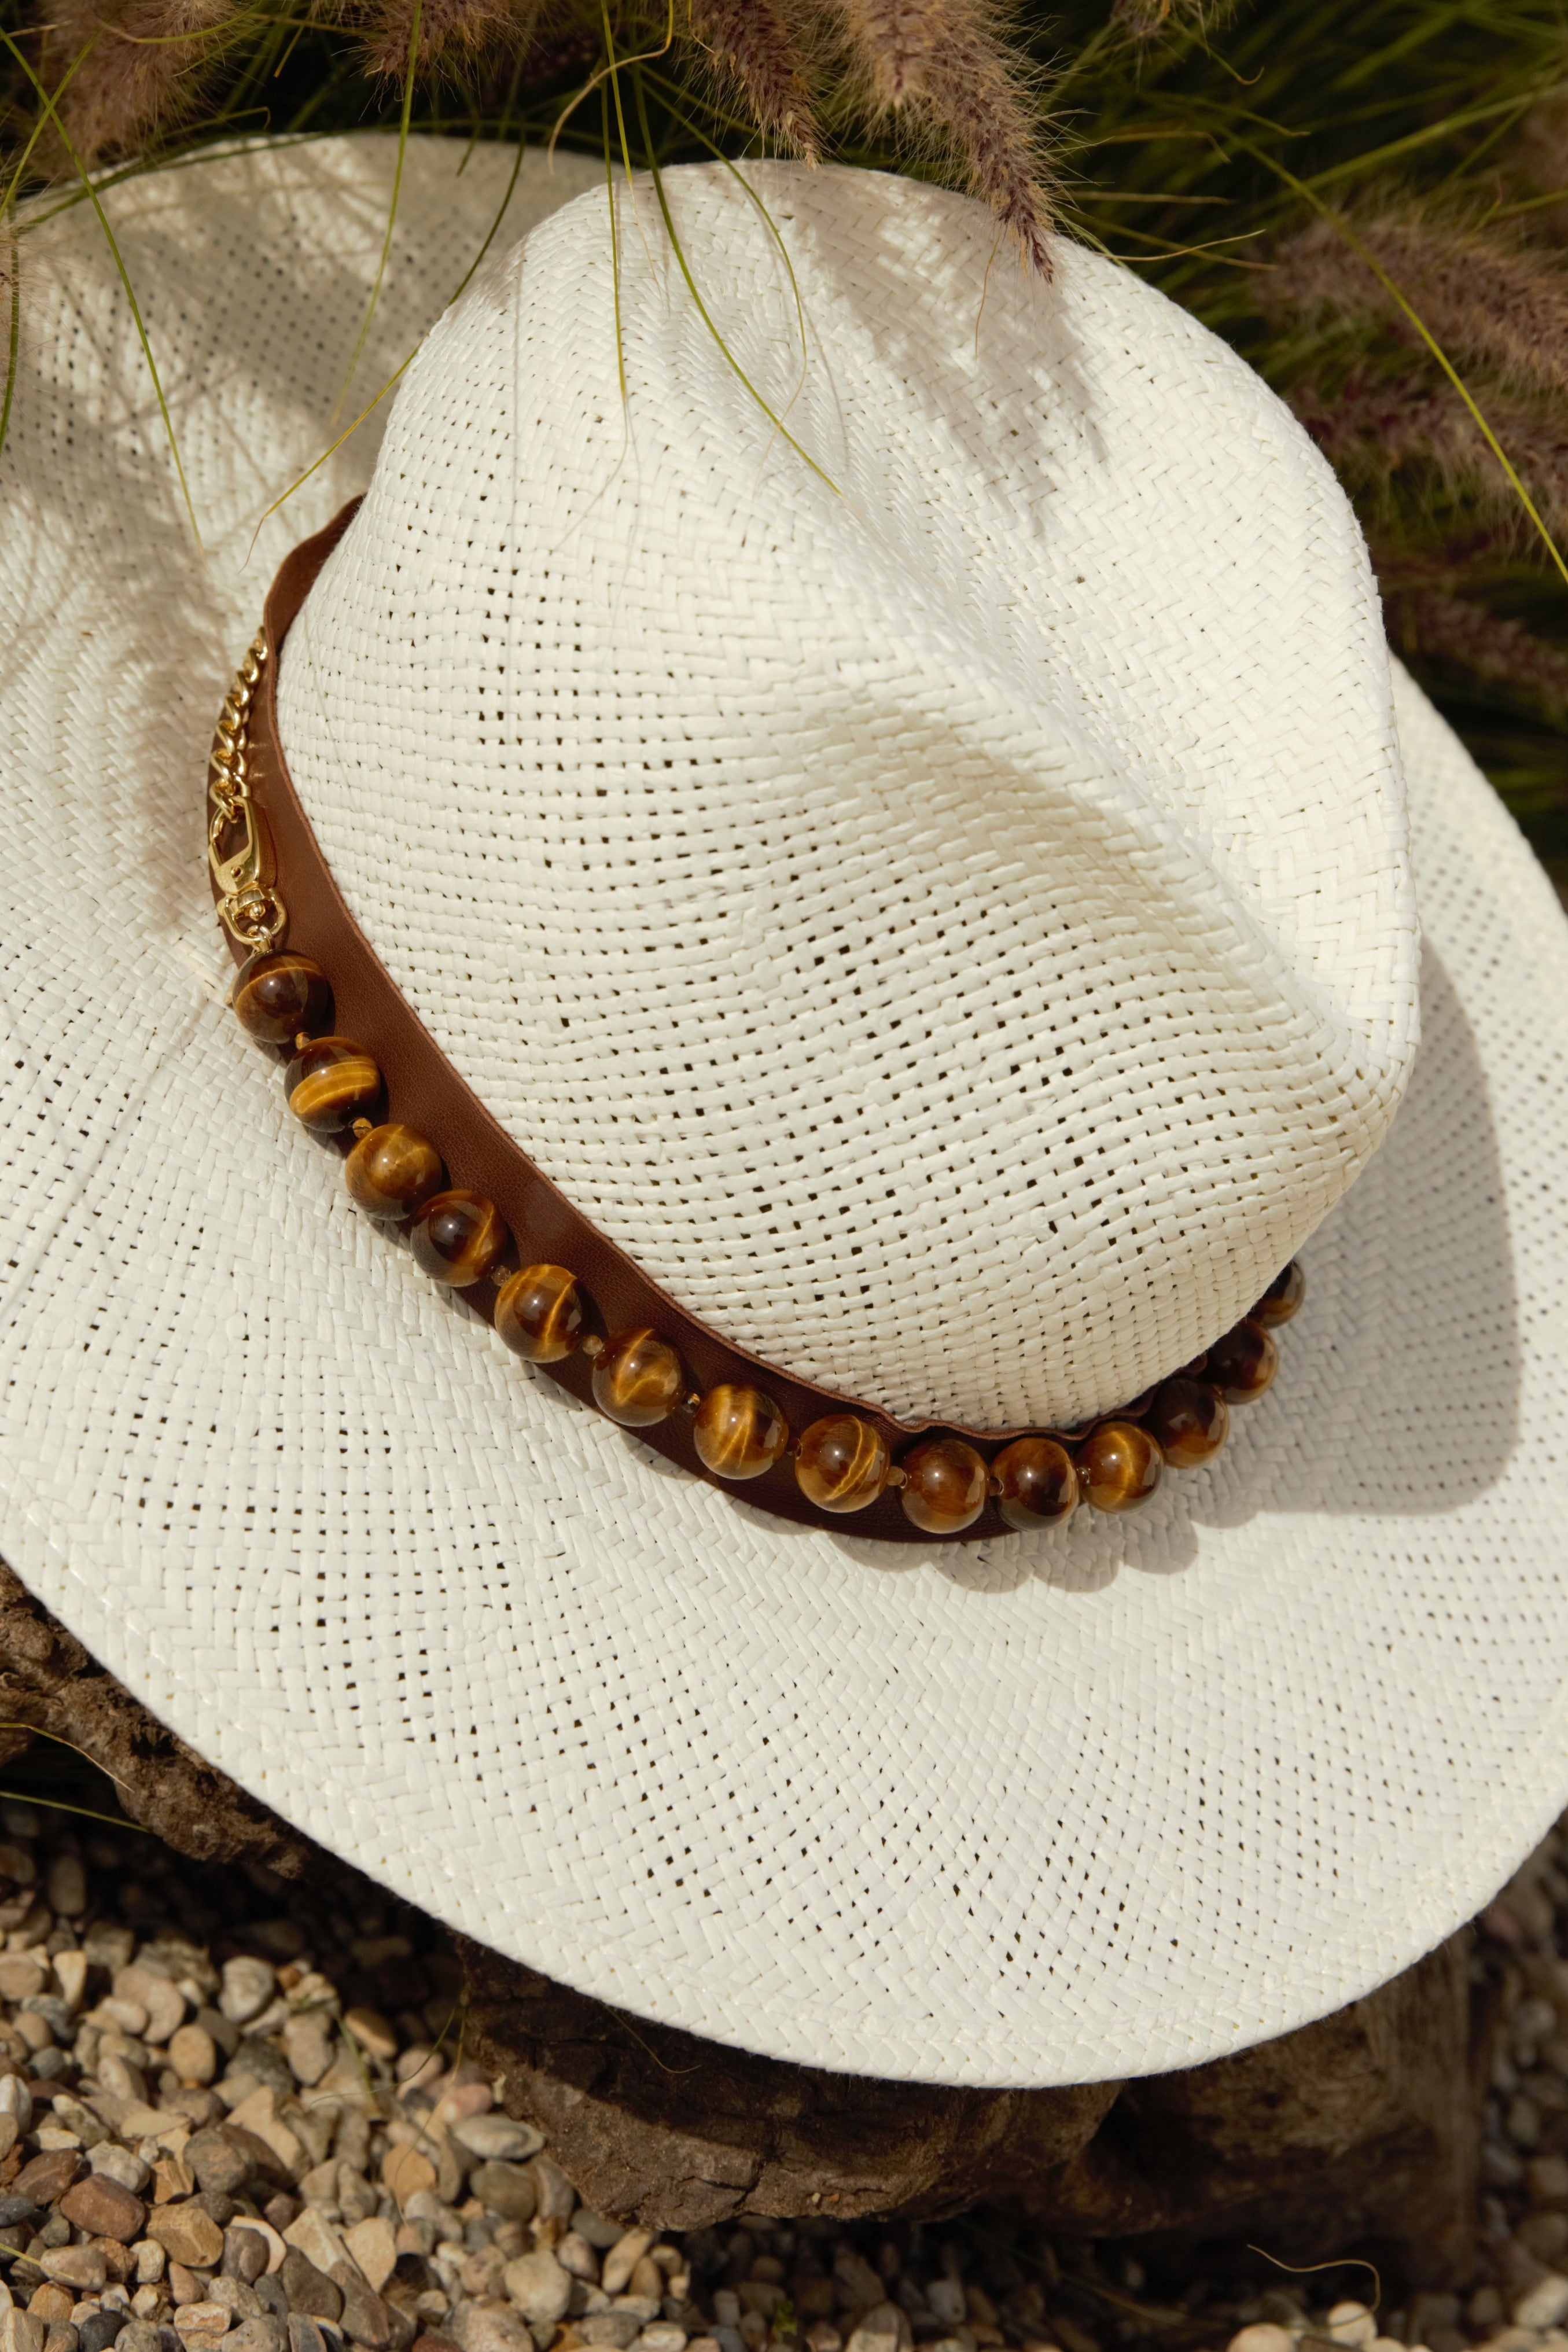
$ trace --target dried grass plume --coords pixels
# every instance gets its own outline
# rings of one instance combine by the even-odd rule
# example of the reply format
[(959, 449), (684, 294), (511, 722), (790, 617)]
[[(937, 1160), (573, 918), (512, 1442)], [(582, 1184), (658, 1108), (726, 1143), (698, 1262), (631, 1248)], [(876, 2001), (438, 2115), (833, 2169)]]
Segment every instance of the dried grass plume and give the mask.
[(1027, 66), (1004, 37), (1001, 18), (986, 0), (828, 0), (827, 13), (845, 44), (858, 92), (874, 121), (895, 121), (963, 179), (971, 194), (984, 202), (1016, 242), (1027, 265), (1044, 279), (1051, 276), (1048, 236), (1051, 211)]

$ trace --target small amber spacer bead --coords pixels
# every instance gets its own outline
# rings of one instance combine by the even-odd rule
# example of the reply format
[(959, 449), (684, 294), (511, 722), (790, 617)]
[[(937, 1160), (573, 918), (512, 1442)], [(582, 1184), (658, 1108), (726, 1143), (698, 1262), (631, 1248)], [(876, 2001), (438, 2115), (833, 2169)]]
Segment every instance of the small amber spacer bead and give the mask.
[(1278, 1348), (1270, 1333), (1251, 1318), (1244, 1318), (1209, 1349), (1205, 1376), (1232, 1404), (1245, 1404), (1263, 1395), (1273, 1383), (1279, 1366)]
[(335, 1134), (352, 1127), (357, 1118), (370, 1115), (381, 1093), (381, 1073), (373, 1057), (356, 1042), (331, 1034), (306, 1044), (286, 1067), (285, 1087), (289, 1108), (306, 1128), (318, 1134)]
[(330, 1028), (333, 1012), (332, 992), (322, 970), (310, 958), (292, 950), (267, 950), (253, 955), (240, 967), (234, 985), (233, 1003), (237, 1016), (247, 1034), (264, 1043), (280, 1045), (292, 1044), (299, 1034), (314, 1035)]
[(396, 1222), (414, 1214), (438, 1192), (445, 1180), (443, 1162), (434, 1146), (418, 1131), (396, 1121), (372, 1128), (355, 1145), (344, 1163), (345, 1184), (352, 1199), (366, 1214), (380, 1221)]
[(1171, 1466), (1185, 1469), (1197, 1466), (1214, 1458), (1222, 1450), (1229, 1432), (1229, 1408), (1224, 1397), (1214, 1385), (1176, 1374), (1159, 1386), (1146, 1423)]
[(693, 1442), (700, 1459), (712, 1475), (739, 1482), (764, 1475), (779, 1460), (790, 1441), (788, 1425), (773, 1401), (759, 1389), (724, 1382), (704, 1393), (693, 1418)]
[(1014, 1530), (1029, 1531), (1062, 1523), (1073, 1513), (1079, 1499), (1079, 1478), (1071, 1455), (1057, 1440), (1044, 1436), (1029, 1436), (1014, 1441), (991, 1464), (991, 1486), (1000, 1517)]
[(556, 1362), (569, 1356), (579, 1343), (584, 1318), (584, 1300), (574, 1276), (564, 1268), (545, 1263), (529, 1265), (507, 1278), (497, 1295), (494, 1326), (505, 1344), (526, 1361), (540, 1363)]
[(637, 1328), (612, 1336), (596, 1360), (591, 1379), (595, 1400), (605, 1415), (626, 1428), (650, 1426), (666, 1419), (682, 1402), (688, 1391), (683, 1367), (676, 1350), (648, 1328)]
[(1148, 1499), (1159, 1486), (1163, 1463), (1161, 1446), (1149, 1431), (1139, 1423), (1112, 1418), (1100, 1423), (1080, 1445), (1077, 1458), (1083, 1496), (1100, 1512), (1116, 1513), (1135, 1507)]
[(1291, 1261), (1273, 1281), (1251, 1311), (1250, 1319), (1267, 1328), (1279, 1327), (1291, 1320), (1299, 1310), (1306, 1296), (1305, 1276), (1298, 1262)]
[(508, 1245), (508, 1230), (494, 1203), (483, 1195), (460, 1189), (436, 1193), (419, 1210), (411, 1227), (411, 1246), (416, 1262), (430, 1278), (442, 1286), (456, 1288), (469, 1286), (488, 1276)]
[(922, 1531), (938, 1536), (957, 1533), (979, 1517), (987, 1499), (990, 1475), (986, 1463), (974, 1448), (958, 1438), (937, 1438), (919, 1445), (900, 1464), (905, 1477), (900, 1498), (906, 1516)]
[(856, 1512), (877, 1501), (888, 1486), (892, 1467), (889, 1451), (879, 1430), (857, 1414), (838, 1413), (824, 1416), (809, 1425), (799, 1441), (795, 1461), (795, 1478), (802, 1493), (814, 1506), (835, 1516)]

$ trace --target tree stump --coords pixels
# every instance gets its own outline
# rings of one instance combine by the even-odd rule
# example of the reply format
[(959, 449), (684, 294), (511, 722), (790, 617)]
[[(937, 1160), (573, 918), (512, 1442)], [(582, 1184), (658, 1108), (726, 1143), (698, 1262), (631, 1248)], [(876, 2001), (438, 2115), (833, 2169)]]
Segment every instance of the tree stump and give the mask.
[[(591, 2207), (650, 2227), (689, 2229), (742, 2217), (947, 2216), (983, 2203), (1002, 2205), (1061, 2235), (1128, 2242), (1158, 2273), (1191, 2262), (1197, 2248), (1258, 2245), (1288, 2264), (1373, 2252), (1405, 2285), (1463, 2285), (1473, 2273), (1486, 2035), (1471, 1996), (1468, 1929), (1386, 1986), (1321, 2021), (1247, 2052), (1189, 2070), (1125, 2082), (1041, 2091), (952, 2089), (837, 2074), (747, 2054), (624, 2014), (464, 1938), (456, 1938), (467, 1978), (469, 2046), (504, 2082), (507, 2107), (547, 2131), (554, 2157)], [(67, 1741), (113, 1778), (126, 1814), (198, 1860), (262, 1864), (287, 1879), (322, 1881), (345, 1868), (220, 1774), (145, 1710), (0, 1566), (0, 1763), (16, 1757), (38, 1731)]]

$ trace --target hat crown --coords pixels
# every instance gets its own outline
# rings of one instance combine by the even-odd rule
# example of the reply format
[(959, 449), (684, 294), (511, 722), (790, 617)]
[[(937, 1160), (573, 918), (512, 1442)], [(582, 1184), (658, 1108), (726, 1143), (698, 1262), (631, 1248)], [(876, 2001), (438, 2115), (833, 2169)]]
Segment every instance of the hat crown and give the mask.
[(1415, 935), (1385, 654), (1361, 537), (1330, 472), (1261, 383), (1196, 323), (1111, 264), (1067, 247), (1048, 289), (994, 255), (994, 224), (966, 199), (889, 177), (752, 166), (750, 194), (719, 165), (665, 174), (697, 309), (645, 184), (620, 197), (617, 264), (604, 194), (584, 195), (540, 226), (434, 329), (400, 392), (367, 500), (295, 624), (279, 677), (279, 729), (301, 798), (355, 917), (440, 1046), (522, 1149), (682, 1305), (757, 1355), (899, 1413), (994, 1427), (1073, 1420), (1127, 1400), (1234, 1322), (1354, 1178), (1394, 1116), (1415, 1046)]

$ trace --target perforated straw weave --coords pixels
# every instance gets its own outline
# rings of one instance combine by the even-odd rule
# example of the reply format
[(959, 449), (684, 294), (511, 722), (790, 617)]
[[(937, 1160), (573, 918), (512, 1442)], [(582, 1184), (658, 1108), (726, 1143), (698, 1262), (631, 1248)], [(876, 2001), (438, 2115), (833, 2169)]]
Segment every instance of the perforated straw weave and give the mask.
[[(371, 453), (353, 440), (248, 545), (253, 520), (324, 446), (384, 232), (393, 152), (376, 138), (264, 148), (128, 183), (105, 195), (163, 369), (208, 554), (192, 544), (124, 296), (84, 206), (29, 234), (21, 377), (0, 492), (0, 960), (7, 1033), (0, 1099), (0, 1550), (103, 1662), (212, 1760), (328, 1846), (473, 1935), (630, 2011), (805, 2063), (953, 2083), (1049, 2084), (1198, 2063), (1319, 2016), (1397, 1971), (1473, 1912), (1511, 1871), (1568, 1796), (1562, 1392), (1568, 1351), (1568, 942), (1555, 901), (1504, 813), (1421, 696), (1395, 677), (1422, 925), (1422, 1051), (1389, 1138), (1305, 1247), (1310, 1290), (1276, 1384), (1211, 1470), (1169, 1479), (1142, 1516), (1075, 1520), (1066, 1538), (898, 1550), (783, 1524), (668, 1465), (524, 1370), (352, 1212), (337, 1165), (287, 1120), (273, 1069), (236, 1030), (203, 876), (202, 771), (215, 709), (279, 554), (365, 481)], [(390, 373), (474, 257), (505, 188), (506, 158), (414, 142), (360, 400)], [(1136, 374), (1141, 294), (1102, 340), (1109, 279), (1067, 257), (1073, 380)], [(1323, 982), (1324, 1019), (1394, 1032), (1389, 952)], [(587, 183), (585, 169), (527, 159), (506, 235)], [(1251, 465), (1273, 412), (1250, 405), (1232, 461)], [(1203, 856), (1234, 877), (1247, 860), (1214, 821)], [(1296, 937), (1277, 961), (1304, 996), (1310, 952)], [(1114, 703), (1108, 652), (1078, 710)]]
[(280, 729), (300, 794), (360, 922), (447, 1055), (547, 1173), (684, 1305), (764, 1359), (902, 1414), (999, 1428), (1113, 1408), (1190, 1359), (1244, 1314), (1380, 1142), (1407, 1077), (1415, 1035), (1415, 929), (1380, 616), (1360, 535), (1331, 472), (1257, 376), (1185, 314), (1108, 262), (1066, 248), (1051, 290), (994, 260), (994, 225), (978, 204), (894, 177), (777, 163), (738, 178), (718, 163), (666, 175), (678, 236), (710, 320), (689, 295), (647, 185), (621, 198), (617, 267), (603, 185), (557, 214), (434, 332), (408, 374), (364, 508), (306, 604), (281, 668)]

